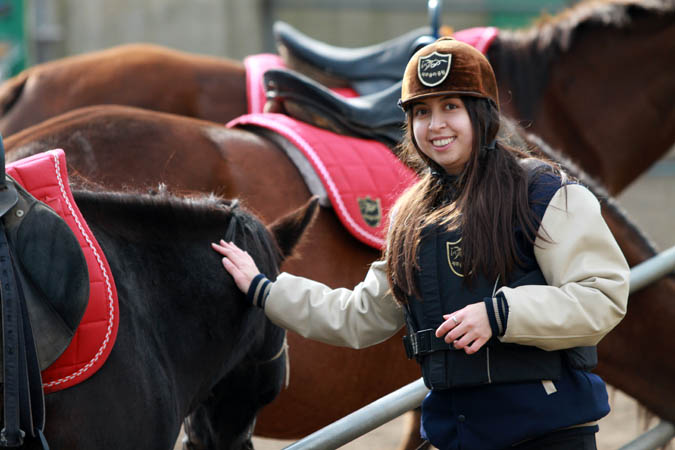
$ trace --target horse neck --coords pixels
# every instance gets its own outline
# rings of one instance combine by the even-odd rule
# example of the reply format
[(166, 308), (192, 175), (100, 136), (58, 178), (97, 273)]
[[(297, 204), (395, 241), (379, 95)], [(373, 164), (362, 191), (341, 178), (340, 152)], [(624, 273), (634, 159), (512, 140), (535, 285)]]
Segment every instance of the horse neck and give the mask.
[(597, 10), (609, 12), (604, 15), (597, 13), (580, 18), (540, 25), (520, 32), (504, 32), (487, 54), (495, 68), (505, 112), (520, 120), (531, 121), (532, 129), (552, 145), (564, 151), (605, 184), (611, 193), (619, 192), (669, 149), (675, 140), (675, 111), (672, 107), (672, 99), (675, 95), (675, 79), (663, 64), (672, 66), (675, 49), (674, 3), (657, 8), (639, 3), (608, 2), (604, 10), (596, 5)]
[[(659, 6), (638, 1), (622, 1), (587, 2), (533, 26), (522, 30), (502, 30), (488, 50), (487, 55), (496, 73), (499, 88), (507, 107), (514, 107), (515, 117), (525, 120), (534, 120), (541, 94), (550, 86), (552, 75), (561, 71), (570, 72), (585, 85), (594, 86), (603, 81), (595, 70), (584, 70), (589, 64), (598, 68), (615, 61), (617, 75), (624, 72), (631, 76), (647, 65), (656, 77), (664, 68), (663, 64), (675, 49), (673, 19), (675, 12), (675, 1), (665, 1)], [(596, 47), (601, 44), (599, 51), (579, 60), (584, 49)], [(620, 45), (618, 39), (625, 40), (629, 45)], [(638, 62), (633, 58), (643, 55)], [(646, 85), (649, 79), (640, 81)]]
[(262, 312), (249, 306), (246, 299), (223, 269), (219, 257), (210, 247), (210, 243), (222, 238), (228, 222), (207, 223), (203, 220), (195, 220), (190, 223), (167, 223), (166, 217), (151, 211), (145, 213), (136, 205), (127, 208), (113, 201), (76, 193), (76, 201), (108, 260), (118, 290), (121, 315), (128, 322), (120, 324), (120, 335), (125, 334), (153, 358), (161, 359), (160, 364), (172, 373), (185, 375), (181, 381), (185, 405), (200, 395), (194, 388), (207, 389), (258, 348), (263, 338), (265, 318)]

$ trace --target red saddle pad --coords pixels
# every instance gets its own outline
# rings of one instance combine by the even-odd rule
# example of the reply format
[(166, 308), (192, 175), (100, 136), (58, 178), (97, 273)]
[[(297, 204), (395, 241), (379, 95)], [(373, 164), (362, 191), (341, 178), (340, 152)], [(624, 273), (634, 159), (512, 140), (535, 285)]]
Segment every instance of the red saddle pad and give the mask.
[(417, 180), (416, 175), (393, 155), (390, 149), (379, 142), (341, 135), (316, 127), (281, 114), (262, 113), (241, 116), (228, 123), (227, 127), (244, 126), (252, 126), (268, 129), (283, 136), (305, 155), (324, 185), (331, 203), (343, 225), (358, 239), (366, 244), (383, 250), (388, 226), (386, 219), (389, 211), (400, 194)]
[(75, 235), (82, 249), (88, 266), (90, 282), (90, 294), (88, 306), (69, 346), (49, 367), (42, 372), (43, 384), (46, 393), (54, 392), (77, 384), (92, 376), (105, 362), (114, 344), (119, 324), (119, 311), (116, 287), (106, 258), (74, 201), (69, 185), (66, 167), (65, 153), (60, 148), (32, 156), (7, 165), (6, 172), (36, 198), (49, 206), (65, 220)]

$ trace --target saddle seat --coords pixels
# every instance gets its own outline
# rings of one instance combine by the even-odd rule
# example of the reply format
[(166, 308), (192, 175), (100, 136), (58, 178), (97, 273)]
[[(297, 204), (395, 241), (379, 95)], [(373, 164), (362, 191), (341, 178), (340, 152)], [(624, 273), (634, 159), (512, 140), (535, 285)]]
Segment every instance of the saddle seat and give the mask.
[(321, 84), (308, 77), (294, 71), (283, 69), (270, 69), (265, 72), (263, 76), (268, 103), (265, 108), (266, 112), (284, 113), (297, 119), (337, 133), (368, 139), (376, 140), (392, 148), (396, 146), (402, 136), (402, 125), (405, 119), (405, 113), (396, 105), (400, 96), (401, 82), (397, 81), (381, 92), (360, 97), (347, 98), (335, 93)]
[(321, 83), (330, 86), (347, 83), (360, 95), (367, 95), (381, 90), (400, 80), (408, 60), (420, 46), (431, 41), (422, 39), (431, 35), (430, 27), (422, 27), (411, 31), (403, 35), (375, 45), (357, 48), (336, 47), (314, 39), (304, 34), (285, 22), (278, 21), (272, 26), (279, 53), (289, 68), (304, 73), (323, 72), (323, 80), (318, 73), (312, 78), (317, 78)]
[[(69, 345), (88, 305), (89, 295), (89, 274), (85, 257), (77, 239), (65, 221), (56, 212), (29, 193), (10, 176), (6, 175), (7, 183), (14, 186), (18, 194), (18, 202), (2, 216), (18, 281), (24, 294), (28, 312), (35, 335), (39, 366), (42, 371), (53, 363)], [(0, 358), (0, 377), (2, 373), (2, 362)], [(8, 173), (17, 173), (8, 167)]]

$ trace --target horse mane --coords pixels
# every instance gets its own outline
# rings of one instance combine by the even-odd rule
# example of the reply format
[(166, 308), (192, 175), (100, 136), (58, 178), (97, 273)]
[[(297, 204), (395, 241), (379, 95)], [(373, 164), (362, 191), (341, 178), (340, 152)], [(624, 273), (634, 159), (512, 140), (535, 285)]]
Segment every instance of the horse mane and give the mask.
[[(531, 27), (515, 30), (500, 30), (498, 38), (488, 52), (488, 57), (499, 73), (505, 75), (512, 85), (515, 94), (512, 100), (523, 117), (532, 120), (535, 112), (536, 103), (547, 82), (551, 63), (570, 49), (572, 45), (582, 32), (603, 28), (626, 29), (636, 20), (646, 14), (655, 15), (662, 15), (675, 12), (675, 0), (585, 0), (554, 15), (542, 14)], [(528, 91), (533, 92), (531, 96), (521, 94)]]
[(157, 241), (179, 235), (189, 235), (197, 238), (204, 237), (205, 230), (216, 230), (222, 239), (231, 240), (257, 258), (260, 269), (272, 278), (276, 275), (282, 256), (280, 248), (268, 230), (256, 217), (239, 205), (238, 200), (227, 200), (215, 194), (199, 194), (188, 196), (179, 196), (170, 192), (163, 184), (155, 191), (144, 193), (124, 191), (75, 190), (73, 194), (76, 202), (87, 218), (104, 218), (97, 223), (107, 230), (121, 235), (130, 240), (147, 240), (150, 233)]

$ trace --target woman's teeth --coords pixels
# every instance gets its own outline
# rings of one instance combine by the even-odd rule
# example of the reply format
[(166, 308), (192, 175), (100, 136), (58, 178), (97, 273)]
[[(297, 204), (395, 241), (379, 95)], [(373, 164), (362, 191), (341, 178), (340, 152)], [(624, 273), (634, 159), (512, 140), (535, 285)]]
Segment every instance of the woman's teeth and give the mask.
[(453, 138), (448, 138), (438, 139), (432, 140), (432, 144), (439, 147), (444, 146), (449, 144), (455, 140), (455, 137), (451, 137)]

